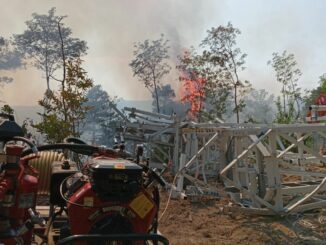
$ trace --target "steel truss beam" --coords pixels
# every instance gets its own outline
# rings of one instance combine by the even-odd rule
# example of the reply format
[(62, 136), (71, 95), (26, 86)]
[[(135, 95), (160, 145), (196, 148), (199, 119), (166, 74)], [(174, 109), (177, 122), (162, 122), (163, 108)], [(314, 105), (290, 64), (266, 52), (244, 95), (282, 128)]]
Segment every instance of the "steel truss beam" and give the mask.
[[(195, 186), (201, 186), (214, 189), (216, 187), (209, 184), (211, 178), (215, 183), (218, 178), (222, 179), (227, 190), (237, 190), (230, 194), (236, 201), (250, 207), (250, 213), (269, 214), (283, 214), (324, 207), (326, 200), (325, 190), (326, 174), (318, 170), (321, 162), (326, 162), (326, 157), (313, 149), (312, 144), (315, 135), (326, 139), (326, 124), (295, 124), (291, 125), (265, 124), (239, 124), (225, 123), (203, 124), (191, 122), (180, 122), (176, 117), (147, 112), (131, 108), (127, 108), (131, 113), (133, 118), (129, 118), (125, 123), (126, 128), (125, 133), (136, 140), (144, 140), (153, 155), (158, 154), (172, 162), (172, 169), (177, 175), (176, 186), (171, 186), (173, 190), (179, 193), (184, 193), (184, 177)], [(314, 198), (319, 194), (319, 198)]]

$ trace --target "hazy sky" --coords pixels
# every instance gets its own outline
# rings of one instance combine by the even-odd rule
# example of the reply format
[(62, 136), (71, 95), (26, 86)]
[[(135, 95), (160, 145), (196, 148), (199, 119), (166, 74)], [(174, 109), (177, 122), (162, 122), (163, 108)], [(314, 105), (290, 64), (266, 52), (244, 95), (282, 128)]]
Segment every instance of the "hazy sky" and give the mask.
[[(241, 78), (251, 81), (256, 89), (263, 88), (272, 93), (278, 93), (280, 87), (275, 81), (275, 77), (271, 67), (267, 65), (267, 61), (272, 58), (272, 53), (287, 50), (295, 55), (299, 67), (303, 73), (299, 83), (304, 88), (312, 88), (317, 86), (319, 76), (326, 72), (326, 60), (324, 56), (326, 52), (326, 1), (320, 0), (275, 0), (271, 1), (255, 0), (203, 0), (93, 0), (0, 0), (0, 35), (8, 38), (13, 34), (22, 33), (26, 27), (24, 22), (30, 19), (33, 12), (44, 14), (52, 7), (57, 7), (57, 15), (69, 15), (65, 20), (65, 24), (72, 28), (73, 36), (87, 41), (89, 47), (88, 54), (84, 57), (85, 63), (85, 68), (97, 84), (101, 84), (109, 94), (129, 99), (137, 100), (148, 99), (150, 95), (140, 82), (133, 78), (131, 70), (128, 65), (132, 58), (133, 42), (148, 39), (158, 39), (163, 32), (170, 41), (170, 56), (174, 58), (191, 45), (197, 47), (206, 34), (206, 30), (219, 25), (225, 25), (229, 21), (242, 32), (238, 39), (238, 45), (242, 51), (248, 54), (246, 61), (246, 70), (241, 74)], [(0, 75), (10, 75), (15, 78), (14, 82), (2, 88), (0, 99), (12, 105), (34, 105), (41, 98), (46, 86), (43, 74), (27, 66), (27, 69), (8, 72), (0, 71)], [(172, 74), (163, 82), (171, 83), (177, 91), (179, 85), (176, 74)], [(55, 81), (50, 86), (55, 87)]]

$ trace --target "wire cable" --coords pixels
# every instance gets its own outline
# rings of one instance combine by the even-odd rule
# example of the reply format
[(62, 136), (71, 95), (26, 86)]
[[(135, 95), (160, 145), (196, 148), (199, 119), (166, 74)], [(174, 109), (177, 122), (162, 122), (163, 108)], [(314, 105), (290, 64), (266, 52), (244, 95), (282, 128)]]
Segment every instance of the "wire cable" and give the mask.
[(73, 177), (74, 176), (69, 176), (67, 177), (61, 182), (60, 187), (60, 194), (61, 196), (64, 200), (65, 201), (70, 204), (81, 207), (96, 208), (101, 208), (99, 207), (88, 205), (81, 204), (73, 202), (66, 198), (66, 197), (63, 193), (63, 184), (66, 183), (66, 182), (68, 179)]
[(158, 221), (160, 222), (165, 214), (169, 205), (172, 195), (173, 190), (173, 186), (175, 186), (176, 181), (178, 176), (179, 176), (181, 172), (179, 172), (181, 171), (177, 172), (175, 176), (171, 185), (171, 189), (169, 194), (167, 202), (163, 211)]

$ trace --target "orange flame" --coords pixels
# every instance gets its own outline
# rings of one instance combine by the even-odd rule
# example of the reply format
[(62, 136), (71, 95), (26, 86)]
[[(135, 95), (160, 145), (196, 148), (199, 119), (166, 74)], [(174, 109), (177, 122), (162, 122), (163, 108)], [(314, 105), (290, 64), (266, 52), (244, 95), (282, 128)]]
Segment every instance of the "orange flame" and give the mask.
[(181, 101), (184, 103), (188, 103), (190, 104), (190, 108), (188, 112), (189, 117), (192, 119), (198, 119), (198, 115), (200, 111), (204, 108), (205, 90), (206, 79), (197, 76), (193, 73), (189, 71), (187, 75), (184, 71), (180, 76), (180, 80), (183, 82), (180, 93)]

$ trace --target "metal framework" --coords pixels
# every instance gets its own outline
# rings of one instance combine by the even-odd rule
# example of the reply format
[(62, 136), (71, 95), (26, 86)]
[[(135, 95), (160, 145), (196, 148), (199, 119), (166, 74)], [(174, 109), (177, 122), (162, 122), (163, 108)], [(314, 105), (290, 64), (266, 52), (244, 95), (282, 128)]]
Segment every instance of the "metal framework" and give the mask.
[[(326, 169), (322, 166), (326, 161), (326, 157), (321, 156), (319, 152), (313, 149), (313, 137), (316, 133), (321, 137), (326, 137), (326, 124), (270, 125), (228, 124), (217, 124), (213, 125), (205, 124), (195, 124), (190, 128), (182, 129), (183, 136), (192, 140), (186, 141), (185, 156), (180, 158), (179, 179), (186, 178), (197, 185), (208, 186), (207, 176), (218, 176), (223, 180), (226, 190), (235, 201), (260, 213), (271, 214), (284, 214), (292, 212), (299, 212), (326, 206)], [(176, 189), (181, 192), (183, 183), (179, 180)], [(189, 149), (195, 149), (192, 153)]]
[(133, 141), (133, 148), (135, 149), (137, 144), (143, 144), (144, 147), (147, 153), (147, 157), (150, 158), (150, 166), (154, 168), (165, 169), (169, 163), (176, 162), (178, 161), (178, 155), (173, 153), (175, 152), (175, 146), (179, 139), (178, 126), (178, 119), (174, 115), (170, 116), (145, 111), (134, 108), (125, 107), (124, 111), (129, 113), (128, 120), (123, 121), (124, 135), (125, 140)]
[(129, 120), (125, 122), (125, 139), (132, 140), (136, 143), (144, 143), (150, 158), (158, 160), (152, 167), (165, 168), (167, 161), (172, 163), (172, 169), (176, 177), (171, 186), (175, 196), (184, 195), (187, 184), (192, 193), (209, 192), (216, 193), (216, 180), (222, 180), (225, 186), (225, 190), (229, 193), (233, 200), (254, 212), (261, 214), (285, 214), (293, 212), (299, 212), (326, 206), (326, 170), (325, 165), (326, 157), (320, 154), (318, 146), (321, 141), (315, 138), (322, 139), (326, 138), (326, 124), (304, 124), (282, 125), (242, 124), (221, 123), (213, 124), (200, 124), (192, 122), (181, 122), (174, 116), (169, 116), (138, 110), (134, 108), (125, 108), (125, 111), (130, 111)]

